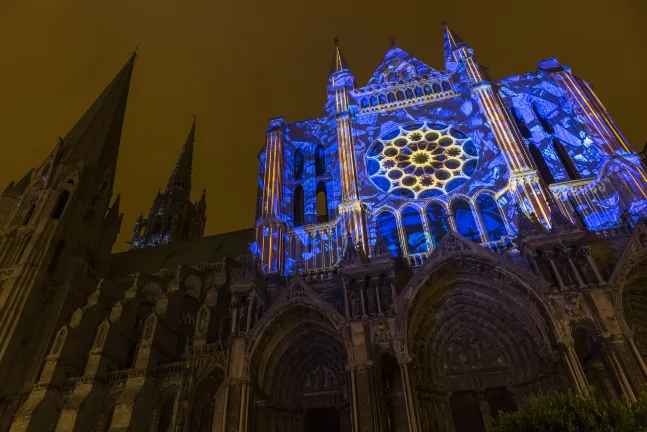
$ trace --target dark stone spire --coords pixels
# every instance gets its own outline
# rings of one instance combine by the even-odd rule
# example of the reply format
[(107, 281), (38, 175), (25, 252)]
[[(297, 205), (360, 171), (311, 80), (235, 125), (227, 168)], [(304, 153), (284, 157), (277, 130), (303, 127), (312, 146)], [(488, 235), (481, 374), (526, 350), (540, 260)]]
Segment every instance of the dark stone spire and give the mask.
[(112, 167), (114, 176), (114, 169), (116, 165), (132, 73), (137, 53), (133, 53), (128, 61), (105, 89), (76, 124), (60, 143), (60, 152), (59, 163), (69, 165), (80, 164), (85, 167), (92, 167), (91, 171), (98, 176), (103, 176), (105, 170)]
[(195, 135), (195, 117), (189, 134), (176, 164), (176, 166), (169, 180), (167, 187), (167, 192), (171, 190), (175, 187), (180, 187), (186, 190), (188, 195), (190, 196), (192, 167), (194, 149)]
[(342, 260), (346, 263), (350, 263), (360, 261), (361, 257), (359, 252), (353, 241), (352, 236), (350, 232), (348, 232), (347, 237), (347, 241), (346, 248), (344, 252)]
[(574, 224), (570, 220), (561, 210), (558, 206), (553, 197), (550, 191), (547, 195), (548, 197), (547, 201), (551, 214), (551, 232), (556, 232), (573, 229), (575, 228)]

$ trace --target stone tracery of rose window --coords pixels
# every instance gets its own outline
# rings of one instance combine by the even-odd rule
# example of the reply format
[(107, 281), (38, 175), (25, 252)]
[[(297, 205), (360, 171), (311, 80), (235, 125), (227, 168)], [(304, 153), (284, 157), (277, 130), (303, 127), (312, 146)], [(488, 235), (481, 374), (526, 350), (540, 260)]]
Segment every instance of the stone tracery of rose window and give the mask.
[(452, 127), (442, 124), (405, 125), (375, 141), (370, 147), (367, 154), (367, 167), (369, 176), (375, 185), (385, 192), (409, 198), (427, 198), (448, 193), (455, 189), (469, 179), (476, 167), (478, 156), (476, 147), (469, 137)]

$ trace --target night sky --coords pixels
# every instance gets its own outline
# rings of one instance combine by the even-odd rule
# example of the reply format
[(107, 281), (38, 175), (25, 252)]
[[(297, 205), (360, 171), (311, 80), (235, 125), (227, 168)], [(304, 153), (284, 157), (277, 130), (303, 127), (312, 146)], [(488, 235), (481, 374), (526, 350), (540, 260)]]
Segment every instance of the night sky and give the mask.
[(197, 115), (196, 144), (192, 196), (197, 200), (203, 187), (207, 189), (207, 235), (253, 226), (259, 149), (263, 146), (269, 118), (282, 116), (289, 122), (322, 116), (335, 35), (341, 40), (341, 48), (360, 87), (364, 84), (387, 50), (389, 35), (394, 37), (397, 45), (437, 69), (442, 69), (442, 19), (471, 46), (495, 79), (536, 70), (538, 60), (554, 57), (591, 84), (633, 147), (640, 150), (647, 139), (647, 28), (644, 24), (647, 8), (645, 0), (481, 1), (333, 1), (113, 0), (0, 0), (0, 143), (0, 191), (11, 180), (19, 180), (31, 167), (38, 167), (54, 147), (58, 136), (64, 136), (126, 61), (137, 44), (139, 48), (122, 138), (115, 190), (122, 194), (124, 221), (115, 251), (126, 250), (135, 219), (142, 211), (146, 215), (158, 188), (164, 188), (191, 126), (192, 115)]

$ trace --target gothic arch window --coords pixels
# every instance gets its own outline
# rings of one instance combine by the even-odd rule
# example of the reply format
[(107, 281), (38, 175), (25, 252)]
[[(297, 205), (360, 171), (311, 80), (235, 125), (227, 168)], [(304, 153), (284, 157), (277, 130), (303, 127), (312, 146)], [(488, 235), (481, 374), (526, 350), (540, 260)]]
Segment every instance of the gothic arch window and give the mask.
[(170, 430), (175, 400), (175, 394), (167, 397), (163, 404), (161, 406), (159, 412), (159, 418), (158, 423), (157, 432), (167, 432)]
[(433, 92), (436, 93), (441, 93), (442, 91), (440, 84), (436, 82), (436, 83), (433, 84)]
[(60, 195), (58, 199), (54, 209), (52, 213), (52, 219), (60, 219), (66, 207), (70, 194), (68, 190), (64, 190)]
[(581, 178), (580, 174), (574, 164), (572, 159), (563, 144), (557, 139), (553, 137), (553, 147), (565, 170), (570, 180), (576, 180)]
[(414, 98), (414, 94), (412, 90), (410, 89), (406, 89), (406, 93), (405, 91), (406, 97), (407, 99), (411, 99)]
[(30, 221), (35, 211), (36, 207), (36, 202), (32, 202), (34, 203), (31, 203), (25, 215), (25, 217), (23, 220), (23, 225), (27, 225)]
[(424, 94), (421, 88), (420, 87), (416, 87), (415, 90), (415, 95), (418, 97), (422, 97)]
[(378, 281), (378, 287), (381, 305), (383, 311), (387, 311), (390, 307), (393, 301), (392, 289), (391, 284), (386, 274), (381, 274)]
[(55, 272), (59, 262), (62, 253), (66, 245), (65, 239), (62, 239), (57, 242), (53, 256), (47, 271), (50, 275)]
[(378, 100), (376, 96), (374, 95), (370, 97), (370, 100), (371, 106), (375, 106), (378, 105)]
[(298, 185), (295, 189), (293, 200), (293, 223), (295, 227), (303, 226), (304, 222), (304, 191), (302, 186)]
[(363, 108), (368, 108), (370, 106), (369, 103), (368, 99), (367, 98), (363, 98), (361, 102), (362, 109)]
[(554, 129), (550, 122), (546, 120), (540, 112), (536, 104), (532, 102), (532, 108), (533, 112), (537, 118), (543, 130), (548, 134), (552, 134), (554, 133)]
[(459, 234), (468, 239), (477, 242), (482, 241), (479, 230), (474, 217), (470, 204), (465, 199), (457, 199), (452, 206), (452, 211), (454, 215), (457, 228)]
[(448, 81), (443, 81), (442, 84), (443, 91), (451, 91), (451, 86)]
[(115, 406), (113, 403), (104, 415), (102, 421), (103, 421), (103, 425), (101, 430), (104, 432), (108, 432), (110, 429), (113, 417)]
[(574, 342), (576, 354), (589, 384), (593, 386), (597, 397), (601, 399), (612, 400), (617, 398), (617, 394), (613, 384), (613, 379), (606, 366), (602, 356), (602, 348), (598, 339), (594, 336), (586, 329), (582, 327), (578, 327), (573, 330), (572, 337)]
[(372, 279), (370, 275), (366, 275), (364, 279), (364, 294), (366, 305), (366, 311), (369, 316), (375, 316), (377, 313), (377, 299), (375, 290), (376, 288), (372, 282)]
[(429, 228), (430, 228), (434, 244), (436, 246), (449, 231), (449, 218), (445, 209), (440, 203), (433, 202), (428, 205), (426, 210)]
[(529, 139), (532, 135), (529, 129), (525, 123), (521, 114), (518, 108), (512, 107), (510, 111), (515, 122), (523, 138)]
[(386, 244), (388, 249), (394, 257), (398, 255), (400, 241), (399, 240), (397, 224), (395, 216), (389, 211), (382, 211), (377, 217), (379, 231), (383, 238)]
[(317, 176), (321, 176), (325, 174), (325, 152), (323, 147), (318, 145), (315, 151), (315, 175)]
[(302, 178), (304, 167), (304, 159), (303, 154), (301, 150), (297, 149), (294, 154), (294, 176), (295, 180), (299, 180)]
[(546, 185), (549, 185), (555, 183), (555, 180), (546, 162), (542, 153), (535, 144), (529, 144), (529, 151), (532, 158), (538, 171), (540, 176)]
[(402, 220), (402, 224), (405, 232), (407, 249), (409, 254), (414, 254), (428, 252), (429, 250), (420, 213), (417, 208), (408, 205), (402, 212), (401, 216)]
[(492, 196), (483, 193), (478, 197), (476, 201), (481, 217), (484, 226), (490, 241), (496, 241), (507, 234), (501, 213), (496, 202)]
[(326, 185), (323, 181), (320, 181), (317, 186), (316, 193), (316, 204), (317, 222), (319, 223), (328, 222), (329, 218), (328, 211), (328, 205)]
[(398, 101), (402, 101), (406, 99), (404, 93), (400, 90), (398, 90), (396, 94), (397, 99)]
[(424, 94), (427, 95), (432, 94), (433, 91), (429, 85), (430, 84), (425, 84), (424, 87)]
[(380, 104), (386, 104), (387, 102), (386, 96), (382, 94), (380, 95), (379, 96), (379, 100)]
[(388, 100), (391, 104), (392, 103), (396, 101), (396, 99), (395, 95), (391, 92), (392, 93), (388, 93)]

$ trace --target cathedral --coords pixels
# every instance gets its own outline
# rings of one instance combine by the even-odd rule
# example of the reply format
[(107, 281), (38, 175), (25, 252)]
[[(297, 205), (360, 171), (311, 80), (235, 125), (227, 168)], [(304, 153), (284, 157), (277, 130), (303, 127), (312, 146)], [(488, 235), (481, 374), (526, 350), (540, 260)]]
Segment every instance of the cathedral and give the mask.
[(207, 196), (191, 202), (192, 172), (196, 132), (195, 119), (168, 182), (134, 226), (129, 251), (111, 254), (123, 218), (113, 187), (135, 53), (43, 163), (4, 190), (0, 199), (0, 431), (107, 432), (484, 432), (504, 412), (527, 406), (534, 397), (564, 391), (632, 401), (647, 388), (647, 176), (643, 160), (627, 142), (589, 84), (555, 59), (540, 61), (535, 71), (495, 81), (470, 47), (444, 24), (444, 70), (435, 70), (392, 43), (367, 83), (357, 84), (336, 40), (322, 117), (301, 121), (270, 119), (265, 144), (259, 143), (257, 211), (250, 229), (204, 237)]

